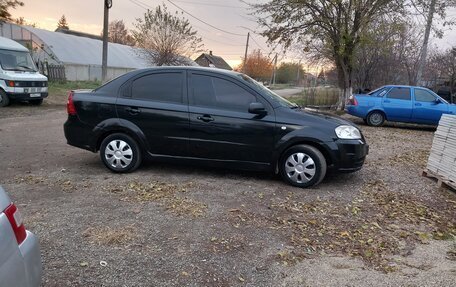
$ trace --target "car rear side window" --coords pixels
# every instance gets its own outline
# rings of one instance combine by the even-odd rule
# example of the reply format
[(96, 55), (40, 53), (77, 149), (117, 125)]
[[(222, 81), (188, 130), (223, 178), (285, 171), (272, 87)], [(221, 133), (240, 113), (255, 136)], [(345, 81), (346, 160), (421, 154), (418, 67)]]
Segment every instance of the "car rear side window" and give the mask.
[(255, 96), (236, 84), (230, 81), (216, 77), (193, 74), (192, 77), (192, 87), (193, 85), (191, 104), (198, 106), (209, 107), (246, 112), (248, 111), (249, 104), (257, 101)]
[(425, 90), (419, 89), (415, 89), (415, 100), (421, 102), (433, 102), (437, 99), (436, 98), (431, 92)]
[(162, 73), (150, 74), (137, 79), (133, 82), (132, 87), (132, 98), (136, 99), (140, 99), (154, 101), (174, 103), (183, 103), (183, 92), (184, 74), (179, 72), (174, 73)]
[(409, 100), (411, 100), (410, 89), (411, 88), (399, 87), (393, 87), (389, 92), (386, 97), (390, 99)]

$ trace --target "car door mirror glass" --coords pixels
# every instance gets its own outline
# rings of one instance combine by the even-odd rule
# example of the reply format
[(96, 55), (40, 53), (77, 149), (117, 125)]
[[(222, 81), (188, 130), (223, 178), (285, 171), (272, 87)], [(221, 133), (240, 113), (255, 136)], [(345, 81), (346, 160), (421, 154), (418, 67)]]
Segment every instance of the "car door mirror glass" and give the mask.
[(249, 113), (260, 115), (266, 115), (267, 113), (267, 112), (263, 104), (258, 102), (254, 102), (249, 105)]

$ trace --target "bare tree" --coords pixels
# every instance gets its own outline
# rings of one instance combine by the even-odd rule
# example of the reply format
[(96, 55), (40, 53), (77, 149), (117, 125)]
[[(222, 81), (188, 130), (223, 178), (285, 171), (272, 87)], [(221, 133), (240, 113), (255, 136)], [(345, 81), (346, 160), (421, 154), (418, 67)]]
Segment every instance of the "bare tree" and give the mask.
[(19, 17), (14, 20), (15, 23), (19, 25), (28, 26), (37, 27), (37, 24), (35, 23), (31, 23), (26, 21), (24, 17)]
[(110, 42), (117, 43), (125, 45), (133, 46), (135, 44), (135, 40), (133, 38), (130, 34), (123, 21), (124, 20), (114, 20), (109, 23), (108, 32), (108, 41)]
[(14, 9), (19, 6), (23, 6), (25, 4), (21, 1), (15, 0), (0, 0), (0, 23), (2, 23), (6, 21), (10, 21), (13, 20), (9, 11), (10, 8)]
[(175, 14), (168, 12), (167, 8), (164, 4), (162, 7), (158, 5), (155, 11), (149, 10), (145, 13), (143, 19), (138, 18), (134, 24), (136, 29), (133, 33), (133, 37), (136, 41), (136, 45), (142, 49), (140, 53), (154, 65), (160, 66), (167, 65), (184, 65), (188, 63), (183, 56), (189, 57), (202, 51), (202, 39), (197, 35), (197, 31), (193, 29), (188, 20), (181, 16), (176, 12)]
[(389, 0), (349, 0), (345, 1), (335, 0), (308, 0), (304, 1), (286, 0), (271, 0), (264, 4), (252, 4), (258, 16), (258, 22), (264, 28), (262, 35), (267, 37), (269, 42), (274, 42), (282, 45), (286, 48), (290, 47), (294, 42), (303, 42), (305, 47), (320, 43), (322, 54), (320, 55), (333, 61), (337, 69), (339, 77), (339, 85), (344, 91), (339, 97), (338, 109), (343, 109), (347, 98), (351, 95), (352, 83), (353, 62), (356, 49), (360, 43), (362, 33), (374, 19), (382, 15), (401, 11), (403, 7), (401, 1)]
[[(447, 9), (451, 7), (456, 7), (456, 0), (409, 0), (411, 6), (413, 6), (419, 14), (423, 15), (426, 22), (423, 42), (421, 48), (420, 59), (417, 67), (416, 74), (416, 84), (420, 84), (422, 77), (423, 71), (425, 67), (428, 50), (429, 39), (431, 30), (435, 21), (434, 19), (436, 16), (439, 17), (444, 26), (452, 25), (455, 23), (452, 21), (446, 21), (447, 13)], [(443, 32), (439, 30), (436, 30), (436, 36), (443, 37)]]
[(69, 26), (66, 18), (65, 15), (62, 15), (62, 16), (58, 22), (57, 25), (57, 29), (64, 29), (69, 30)]

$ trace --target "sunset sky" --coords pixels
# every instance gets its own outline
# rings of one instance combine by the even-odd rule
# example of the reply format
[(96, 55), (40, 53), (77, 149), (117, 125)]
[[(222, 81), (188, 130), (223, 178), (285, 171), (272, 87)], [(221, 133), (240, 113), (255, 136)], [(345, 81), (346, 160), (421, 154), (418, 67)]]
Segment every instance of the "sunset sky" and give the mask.
[[(217, 30), (193, 18), (187, 14), (183, 14), (190, 21), (203, 39), (205, 49), (212, 50), (214, 54), (221, 56), (233, 67), (239, 64), (245, 50), (246, 35), (249, 30), (259, 30), (257, 25), (250, 13), (248, 6), (239, 0), (173, 0), (174, 3), (201, 20), (230, 33)], [(41, 29), (55, 30), (59, 18), (64, 14), (71, 29), (96, 34), (100, 34), (102, 30), (103, 14), (103, 0), (80, 0), (76, 1), (60, 0), (22, 0), (25, 5), (11, 11), (14, 18), (23, 17), (29, 22), (36, 23)], [(128, 28), (132, 28), (136, 18), (142, 17), (147, 8), (151, 9), (164, 2), (172, 12), (178, 9), (167, 1), (159, 0), (113, 0), (113, 6), (110, 12), (110, 20), (123, 20)], [(432, 42), (445, 49), (456, 45), (456, 29), (447, 31), (443, 39), (433, 39)], [(261, 36), (253, 34), (253, 39), (250, 43), (250, 49), (260, 49), (267, 54), (271, 51)], [(290, 54), (286, 54), (289, 59), (300, 60)], [(449, 11), (450, 15), (456, 17), (456, 11)], [(266, 2), (266, 0), (250, 1), (249, 2)], [(240, 36), (229, 33), (240, 34)]]

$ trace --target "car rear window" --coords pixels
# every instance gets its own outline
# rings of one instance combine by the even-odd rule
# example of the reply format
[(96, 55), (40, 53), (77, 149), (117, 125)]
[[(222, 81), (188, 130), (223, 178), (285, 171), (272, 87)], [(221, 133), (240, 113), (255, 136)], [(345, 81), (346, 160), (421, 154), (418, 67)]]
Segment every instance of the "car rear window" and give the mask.
[(154, 101), (174, 103), (183, 103), (183, 94), (184, 74), (180, 72), (173, 73), (156, 73), (143, 76), (135, 80), (132, 85), (132, 98)]
[(386, 97), (391, 99), (406, 100), (411, 100), (410, 89), (411, 88), (401, 87), (393, 87), (389, 92)]

